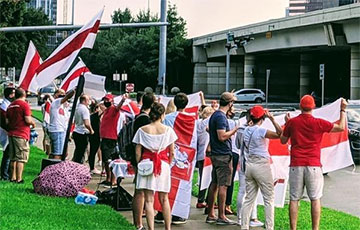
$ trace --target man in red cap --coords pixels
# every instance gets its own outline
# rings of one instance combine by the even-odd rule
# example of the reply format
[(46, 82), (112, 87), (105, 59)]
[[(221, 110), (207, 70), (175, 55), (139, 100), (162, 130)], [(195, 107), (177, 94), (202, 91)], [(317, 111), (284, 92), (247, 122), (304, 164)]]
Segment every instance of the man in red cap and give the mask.
[(310, 95), (304, 95), (300, 101), (300, 105), (301, 115), (291, 119), (288, 113), (285, 118), (286, 124), (284, 131), (281, 136), (281, 143), (286, 144), (290, 138), (291, 142), (291, 157), (289, 178), (290, 190), (290, 204), (289, 208), (290, 220), (290, 226), (292, 230), (296, 230), (298, 211), (298, 202), (302, 197), (305, 185), (311, 204), (312, 230), (318, 230), (319, 226), (321, 210), (320, 198), (322, 197), (324, 180), (321, 165), (321, 148), (320, 146), (322, 138), (324, 132), (340, 132), (345, 130), (346, 114), (345, 110), (347, 105), (345, 99), (341, 99), (340, 114), (340, 120), (339, 124), (334, 124), (325, 120), (313, 117), (311, 112), (315, 107), (314, 98)]
[(111, 172), (109, 166), (110, 161), (111, 163), (111, 157), (116, 151), (116, 145), (118, 133), (118, 125), (120, 117), (120, 109), (124, 102), (127, 96), (123, 96), (119, 104), (115, 107), (113, 104), (114, 98), (112, 94), (108, 94), (104, 96), (103, 101), (104, 105), (106, 108), (103, 115), (100, 126), (100, 130), (101, 146), (103, 166), (104, 166), (106, 173), (106, 180), (100, 183), (105, 186), (111, 186), (115, 185), (115, 178), (111, 176)]

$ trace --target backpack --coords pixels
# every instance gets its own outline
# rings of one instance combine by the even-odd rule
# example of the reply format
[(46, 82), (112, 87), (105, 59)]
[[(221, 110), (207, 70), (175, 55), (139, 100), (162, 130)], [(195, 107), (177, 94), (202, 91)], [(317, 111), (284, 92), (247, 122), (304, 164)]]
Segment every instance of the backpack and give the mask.
[(118, 138), (119, 153), (120, 155), (123, 160), (130, 161), (132, 165), (136, 165), (135, 145), (132, 141), (135, 134), (134, 131), (134, 124), (137, 118), (143, 116), (147, 116), (149, 115), (143, 113), (138, 115), (135, 119), (129, 119), (120, 131)]

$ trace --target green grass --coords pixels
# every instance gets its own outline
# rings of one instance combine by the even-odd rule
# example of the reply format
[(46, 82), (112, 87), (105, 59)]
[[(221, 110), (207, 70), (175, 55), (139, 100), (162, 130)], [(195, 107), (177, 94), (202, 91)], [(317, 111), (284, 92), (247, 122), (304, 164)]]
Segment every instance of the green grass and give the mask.
[[(64, 198), (43, 196), (34, 193), (32, 182), (39, 172), (41, 165), (41, 161), (45, 156), (44, 152), (35, 147), (31, 147), (31, 152), (29, 161), (24, 170), (24, 176), (25, 184), (16, 184), (8, 182), (0, 181), (0, 229), (4, 230), (8, 229), (25, 230), (29, 229), (44, 230), (54, 229), (59, 230), (74, 230), (78, 229), (93, 230), (114, 229), (129, 230), (134, 228), (125, 218), (108, 206), (102, 205), (88, 206), (76, 205), (73, 198)], [(2, 153), (0, 150), (0, 155), (2, 158)]]
[(43, 115), (41, 111), (39, 110), (31, 110), (32, 112), (32, 116), (36, 119), (41, 122), (43, 122)]
[[(320, 229), (325, 230), (360, 230), (360, 218), (338, 211), (331, 209), (323, 207), (321, 216)], [(310, 203), (305, 201), (301, 201), (299, 209), (298, 223), (297, 227), (301, 230), (306, 229), (311, 229)], [(275, 208), (275, 229), (277, 230), (290, 229), (289, 223), (288, 210), (288, 205), (285, 205), (284, 208)], [(238, 191), (239, 183), (235, 181), (231, 208), (236, 213), (236, 203)], [(197, 183), (198, 179), (198, 173), (196, 170), (194, 173), (192, 193), (196, 197), (198, 193), (198, 187)], [(265, 219), (264, 216), (264, 209), (262, 205), (258, 205), (258, 217), (263, 223)]]

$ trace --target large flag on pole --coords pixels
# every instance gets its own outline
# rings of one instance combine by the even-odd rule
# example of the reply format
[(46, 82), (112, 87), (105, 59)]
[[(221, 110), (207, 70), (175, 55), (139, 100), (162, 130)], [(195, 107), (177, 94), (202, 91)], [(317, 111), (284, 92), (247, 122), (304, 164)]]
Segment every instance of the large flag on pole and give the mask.
[(62, 89), (66, 92), (70, 91), (72, 89), (77, 86), (78, 80), (81, 74), (83, 74), (90, 71), (86, 66), (81, 59), (79, 61), (74, 67), (63, 80), (60, 86), (60, 89)]
[(28, 49), (24, 62), (20, 76), (19, 83), (19, 87), (23, 89), (31, 92), (36, 93), (38, 88), (37, 82), (35, 78), (36, 74), (36, 69), (41, 65), (42, 61), (42, 60), (37, 50), (32, 41), (31, 42), (30, 40)]
[(36, 78), (39, 88), (46, 86), (51, 83), (54, 79), (62, 74), (66, 73), (82, 48), (92, 48), (95, 41), (100, 22), (104, 9), (102, 9), (90, 22), (85, 25), (75, 33), (70, 36), (61, 43), (57, 48), (36, 70), (37, 76)]
[[(336, 133), (324, 133), (321, 144), (321, 157), (322, 169), (324, 173), (331, 172), (354, 164), (351, 154), (348, 136), (348, 131), (347, 128), (342, 132)], [(269, 144), (268, 149), (271, 156), (271, 166), (274, 180), (275, 190), (275, 205), (278, 207), (283, 207), (284, 203), (288, 178), (290, 159), (290, 155), (289, 151), (291, 142), (286, 145), (282, 145), (279, 139), (274, 140), (269, 140)], [(340, 105), (341, 101), (339, 98), (338, 100), (330, 104), (314, 110), (313, 113), (313, 117), (321, 118), (334, 123), (339, 122), (340, 114)], [(211, 171), (212, 167), (210, 159), (206, 158), (204, 164), (203, 176), (201, 183), (201, 189), (207, 188), (211, 182)], [(275, 131), (274, 127), (267, 118), (261, 126), (270, 130)], [(285, 114), (284, 115), (276, 116), (275, 118), (279, 125), (283, 126), (285, 122), (284, 119)], [(297, 111), (289, 113), (291, 117), (295, 117), (301, 113)], [(245, 124), (246, 120), (244, 118), (240, 120), (241, 124)], [(259, 197), (259, 203), (263, 203), (260, 195)]]

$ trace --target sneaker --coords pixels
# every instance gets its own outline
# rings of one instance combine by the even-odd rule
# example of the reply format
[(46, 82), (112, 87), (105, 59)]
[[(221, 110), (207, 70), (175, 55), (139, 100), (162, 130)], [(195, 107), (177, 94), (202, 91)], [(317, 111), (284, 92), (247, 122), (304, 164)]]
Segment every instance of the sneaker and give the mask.
[(172, 224), (177, 225), (184, 224), (186, 223), (186, 219), (176, 216), (172, 216)]
[(162, 212), (158, 212), (154, 219), (154, 222), (159, 224), (163, 224), (164, 222), (164, 220)]
[(218, 218), (216, 221), (216, 225), (236, 225), (237, 223), (229, 219), (222, 219)]
[(100, 166), (102, 166), (102, 161), (98, 161), (97, 165)]
[(264, 226), (264, 223), (260, 222), (262, 221), (256, 220), (251, 220), (249, 226), (252, 227), (260, 227)]
[(101, 173), (101, 171), (95, 168), (89, 172), (92, 174), (100, 175)]
[(217, 219), (216, 217), (212, 218), (214, 217), (210, 217), (208, 215), (205, 222), (210, 224), (215, 223), (216, 223)]
[(237, 225), (241, 226), (241, 218), (238, 218)]
[(206, 206), (206, 204), (204, 203), (197, 203), (196, 206), (196, 208), (201, 209), (201, 208), (205, 208)]

